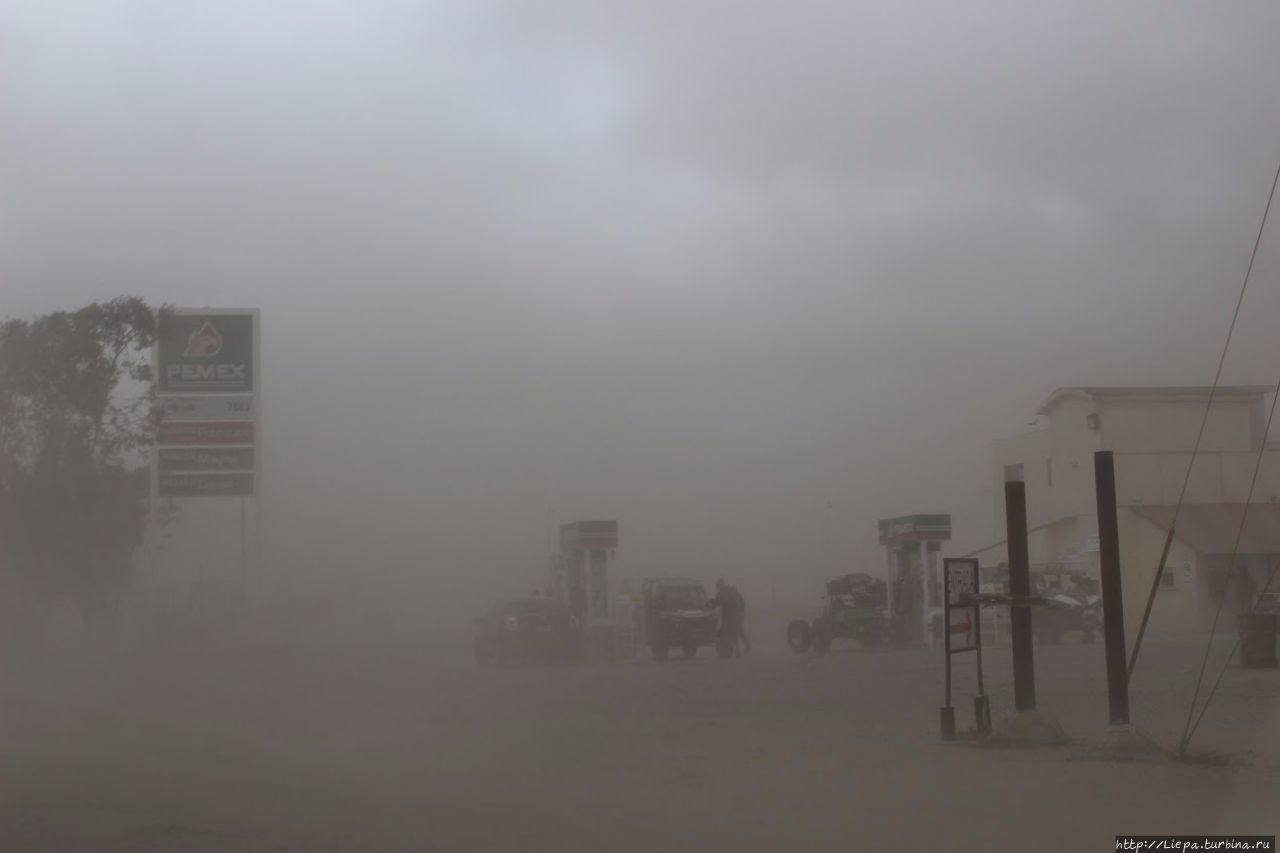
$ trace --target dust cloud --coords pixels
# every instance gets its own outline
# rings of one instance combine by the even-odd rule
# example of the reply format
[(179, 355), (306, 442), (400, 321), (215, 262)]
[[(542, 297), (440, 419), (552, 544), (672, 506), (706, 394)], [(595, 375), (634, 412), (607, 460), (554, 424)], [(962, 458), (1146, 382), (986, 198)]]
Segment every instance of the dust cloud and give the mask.
[[(828, 657), (790, 652), (786, 624), (822, 612), (826, 580), (852, 572), (887, 574), (876, 520), (919, 513), (951, 515), (950, 557), (1000, 540), (990, 442), (1029, 429), (1038, 403), (1062, 385), (1206, 386), (1212, 378), (1277, 156), (1275, 9), (1258, 2), (1211, 9), (1155, 3), (810, 4), (518, 2), (155, 3), (144, 0), (11, 0), (0, 13), (0, 316), (25, 319), (134, 294), (153, 306), (260, 309), (260, 494), (249, 501), (183, 500), (174, 523), (137, 549), (131, 582), (104, 621), (59, 602), (30, 646), (4, 658), (0, 848), (28, 850), (760, 850), (901, 847), (1094, 849), (1119, 833), (1275, 833), (1277, 682), (1264, 671), (1230, 681), (1202, 748), (1227, 758), (1211, 767), (1067, 763), (1059, 752), (949, 749), (936, 744), (943, 655), (930, 647), (874, 652), (840, 642)], [(751, 656), (546, 667), (478, 667), (475, 617), (547, 587), (562, 525), (591, 518), (620, 521), (613, 580), (726, 578), (746, 595)], [(1101, 645), (1036, 646), (1042, 697), (1069, 732), (1086, 737), (1107, 727)], [(1280, 357), (1276, 240), (1267, 238), (1222, 380), (1270, 383)], [(1175, 743), (1204, 638), (1158, 636), (1132, 691), (1145, 728)], [(1013, 707), (1008, 642), (988, 654), (992, 708)]]

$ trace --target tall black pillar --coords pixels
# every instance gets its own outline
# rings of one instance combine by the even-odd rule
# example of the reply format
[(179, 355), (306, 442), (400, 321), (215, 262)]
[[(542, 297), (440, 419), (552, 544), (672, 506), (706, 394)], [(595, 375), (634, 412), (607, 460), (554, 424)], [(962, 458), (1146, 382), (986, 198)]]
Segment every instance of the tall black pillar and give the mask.
[[(1025, 484), (1020, 481), (1005, 482), (1005, 501), (1010, 593), (1015, 599), (1024, 599), (1031, 595), (1029, 565), (1025, 491)], [(1014, 605), (1011, 609), (1012, 647), (1014, 678), (1015, 710), (1035, 710), (1036, 704), (1031, 619), (1030, 607)]]
[(1129, 710), (1122, 589), (1113, 455), (1111, 451), (1099, 451), (1094, 454), (1096, 499), (1098, 522), (1106, 666), (1108, 687), (1110, 722), (1114, 725), (1130, 723)]

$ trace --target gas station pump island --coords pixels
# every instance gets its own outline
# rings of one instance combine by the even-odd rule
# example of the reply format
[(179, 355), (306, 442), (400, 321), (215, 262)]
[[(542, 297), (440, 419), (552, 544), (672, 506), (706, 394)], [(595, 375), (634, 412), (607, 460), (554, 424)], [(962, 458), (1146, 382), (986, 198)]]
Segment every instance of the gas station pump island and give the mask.
[(890, 615), (889, 634), (891, 645), (899, 648), (923, 643), (930, 612), (943, 606), (943, 595), (938, 556), (943, 542), (951, 540), (951, 516), (947, 514), (917, 514), (879, 520), (879, 542), (886, 547), (887, 572), (890, 589)]
[(610, 574), (611, 563), (615, 561), (619, 538), (619, 526), (617, 520), (588, 520), (562, 525), (559, 530), (559, 552), (551, 560), (551, 586), (554, 597), (567, 605), (586, 635), (590, 648), (608, 653), (614, 643), (614, 634)]

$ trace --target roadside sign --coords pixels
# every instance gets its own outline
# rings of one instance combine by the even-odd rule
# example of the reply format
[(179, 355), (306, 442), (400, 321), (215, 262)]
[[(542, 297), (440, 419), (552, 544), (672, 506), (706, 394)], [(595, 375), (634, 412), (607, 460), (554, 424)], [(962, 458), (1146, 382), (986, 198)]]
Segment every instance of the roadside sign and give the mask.
[(976, 561), (947, 560), (944, 566), (946, 573), (948, 604), (953, 607), (960, 606), (964, 596), (975, 594), (978, 590), (977, 565)]
[(163, 396), (158, 398), (157, 402), (162, 420), (175, 421), (246, 420), (254, 420), (256, 413), (255, 399), (253, 395), (213, 395), (211, 396)]
[(980, 605), (970, 597), (978, 592), (980, 585), (979, 563), (975, 558), (944, 558), (943, 564), (944, 606), (945, 703), (940, 712), (944, 740), (954, 738), (954, 711), (952, 707), (952, 658), (954, 654), (971, 651), (976, 652), (977, 695), (974, 700), (977, 731), (985, 733), (990, 731), (989, 705), (984, 692), (983, 679)]
[(226, 473), (160, 474), (158, 480), (158, 494), (163, 497), (190, 497), (233, 496), (246, 497), (254, 494), (254, 474), (246, 472)]
[(169, 309), (160, 314), (156, 367), (159, 393), (247, 393), (255, 390), (256, 344), (256, 311)]
[(164, 447), (159, 450), (159, 469), (162, 474), (177, 472), (241, 471), (251, 472), (255, 469), (254, 447)]
[(162, 445), (226, 445), (231, 444), (250, 445), (254, 443), (254, 421), (212, 421), (204, 422), (190, 421), (166, 421), (161, 423), (158, 429), (157, 444)]
[(951, 649), (952, 654), (974, 649), (976, 637), (975, 627), (976, 623), (972, 613), (973, 608), (967, 607), (949, 609), (949, 626)]
[[(263, 564), (263, 503), (259, 468), (262, 426), (259, 344), (260, 326), (258, 309), (188, 308), (164, 308), (157, 313), (157, 332), (151, 359), (157, 421), (150, 468), (150, 494), (151, 536), (159, 535), (157, 503), (161, 499), (214, 498), (239, 498), (239, 534), (241, 571), (247, 584), (249, 576), (250, 529), (256, 542), (258, 566)], [(251, 526), (248, 508), (250, 497), (258, 518)]]
[(964, 602), (966, 597), (978, 592), (978, 562), (972, 559), (944, 559), (944, 583), (946, 599), (947, 649), (950, 654), (976, 649), (977, 640), (975, 628), (977, 623), (974, 612), (977, 608)]

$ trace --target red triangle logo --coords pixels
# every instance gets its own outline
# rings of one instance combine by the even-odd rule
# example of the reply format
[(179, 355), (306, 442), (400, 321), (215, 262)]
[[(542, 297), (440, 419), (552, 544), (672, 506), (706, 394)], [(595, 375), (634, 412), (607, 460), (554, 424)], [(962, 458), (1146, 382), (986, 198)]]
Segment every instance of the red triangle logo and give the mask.
[(205, 321), (201, 327), (189, 336), (184, 357), (214, 357), (221, 351), (223, 343), (222, 337), (210, 321)]

